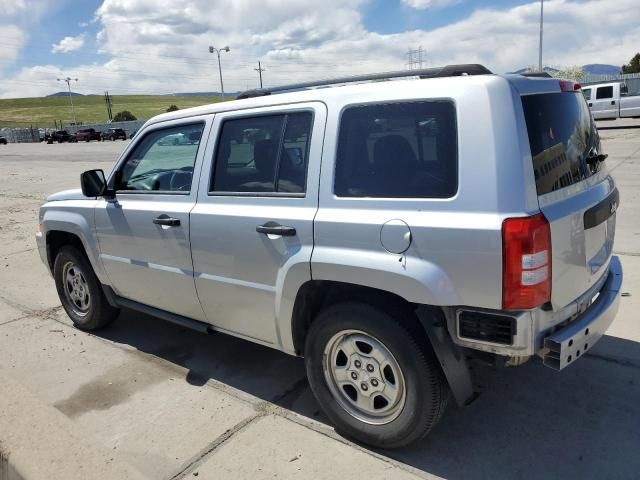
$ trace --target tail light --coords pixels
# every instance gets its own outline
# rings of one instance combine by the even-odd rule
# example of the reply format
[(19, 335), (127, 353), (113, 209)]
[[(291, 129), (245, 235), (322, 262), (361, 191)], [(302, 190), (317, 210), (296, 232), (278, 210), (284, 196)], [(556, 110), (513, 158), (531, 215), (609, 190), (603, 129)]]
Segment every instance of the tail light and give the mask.
[(559, 85), (560, 83), (560, 88), (562, 92), (572, 92), (577, 91), (581, 89), (581, 84), (578, 83), (573, 81), (567, 80), (560, 80)]
[(503, 253), (503, 309), (508, 310), (531, 309), (550, 301), (551, 287), (551, 250), (550, 227), (546, 218), (541, 213), (530, 217), (509, 218), (504, 220), (502, 227)]

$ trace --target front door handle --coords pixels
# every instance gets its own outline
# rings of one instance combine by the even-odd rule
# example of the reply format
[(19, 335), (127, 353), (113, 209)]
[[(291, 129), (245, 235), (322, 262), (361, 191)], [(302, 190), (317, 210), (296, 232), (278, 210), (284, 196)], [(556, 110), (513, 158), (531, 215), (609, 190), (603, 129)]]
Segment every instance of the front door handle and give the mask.
[(589, 107), (592, 107), (593, 105), (590, 101), (588, 104)]
[(161, 214), (161, 215), (153, 219), (153, 223), (158, 225), (169, 226), (179, 226), (181, 223), (180, 219), (177, 219), (169, 216), (165, 214)]
[(256, 226), (256, 232), (270, 235), (289, 236), (296, 236), (296, 229), (292, 227), (280, 225), (278, 222), (270, 221), (262, 225)]

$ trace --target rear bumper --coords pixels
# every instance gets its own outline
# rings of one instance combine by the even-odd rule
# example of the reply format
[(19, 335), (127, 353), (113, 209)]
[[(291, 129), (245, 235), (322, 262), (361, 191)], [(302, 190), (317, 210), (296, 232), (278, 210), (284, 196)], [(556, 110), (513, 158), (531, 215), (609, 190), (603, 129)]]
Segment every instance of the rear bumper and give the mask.
[(544, 365), (557, 370), (561, 370), (573, 362), (591, 348), (604, 334), (613, 321), (618, 310), (620, 290), (623, 277), (622, 267), (618, 257), (614, 255), (611, 259), (607, 278), (595, 301), (580, 315), (570, 323), (544, 338), (544, 347), (541, 353)]

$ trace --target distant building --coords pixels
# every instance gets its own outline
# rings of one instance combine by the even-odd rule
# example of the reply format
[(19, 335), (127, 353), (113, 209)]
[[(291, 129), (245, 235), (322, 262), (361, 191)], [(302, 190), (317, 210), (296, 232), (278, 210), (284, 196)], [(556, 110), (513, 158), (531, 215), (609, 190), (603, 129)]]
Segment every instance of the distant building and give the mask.
[(566, 153), (565, 145), (562, 143), (557, 143), (533, 157), (534, 172), (539, 191), (555, 191), (573, 183), (572, 178), (581, 176), (578, 170), (571, 172), (571, 163)]

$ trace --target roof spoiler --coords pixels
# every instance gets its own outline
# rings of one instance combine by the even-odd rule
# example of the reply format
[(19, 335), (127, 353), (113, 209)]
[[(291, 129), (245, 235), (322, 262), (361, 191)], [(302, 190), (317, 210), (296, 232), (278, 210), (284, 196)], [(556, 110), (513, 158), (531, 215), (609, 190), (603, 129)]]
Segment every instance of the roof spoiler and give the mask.
[(544, 78), (554, 78), (547, 72), (524, 72), (526, 73), (521, 73), (520, 75), (525, 77)]
[(301, 90), (310, 88), (352, 83), (372, 81), (381, 81), (395, 78), (412, 77), (418, 77), (422, 79), (444, 77), (475, 75), (488, 75), (493, 73), (481, 64), (462, 64), (460, 65), (450, 65), (443, 67), (419, 69), (395, 71), (342, 77), (324, 80), (305, 82), (274, 87), (248, 90), (239, 94), (236, 98), (241, 99), (252, 98), (290, 91)]

